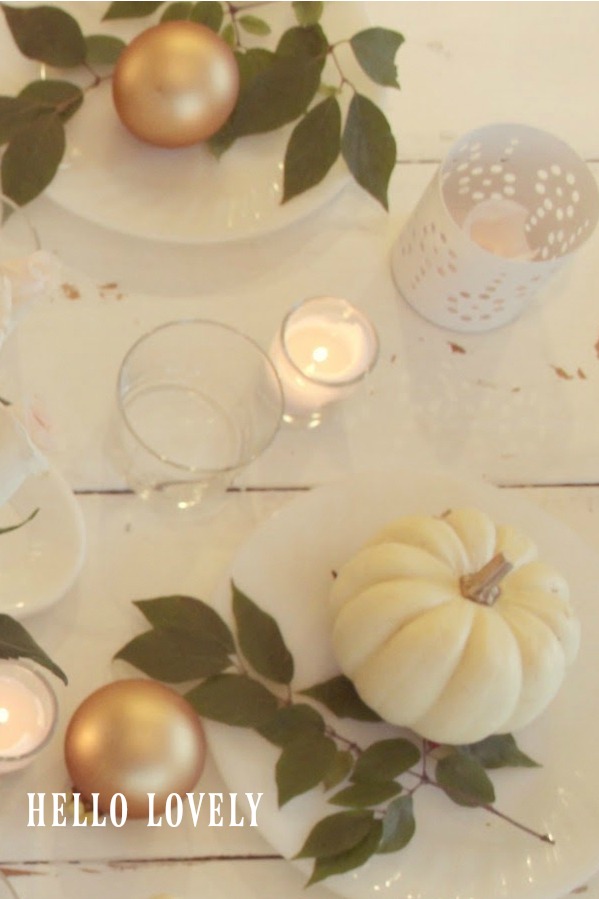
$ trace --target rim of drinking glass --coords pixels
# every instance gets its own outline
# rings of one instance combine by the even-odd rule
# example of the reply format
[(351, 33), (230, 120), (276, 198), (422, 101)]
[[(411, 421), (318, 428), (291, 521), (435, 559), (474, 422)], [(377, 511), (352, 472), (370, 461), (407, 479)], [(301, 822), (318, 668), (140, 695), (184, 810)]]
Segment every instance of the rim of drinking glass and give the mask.
[(34, 757), (49, 743), (57, 727), (59, 706), (56, 694), (52, 686), (45, 676), (33, 668), (16, 660), (4, 659), (0, 661), (0, 673), (4, 667), (11, 666), (20, 668), (26, 671), (41, 684), (48, 696), (50, 701), (52, 719), (48, 730), (43, 739), (27, 752), (19, 755), (14, 755), (8, 756), (0, 754), (0, 763), (20, 763), (25, 762)]
[[(129, 432), (148, 453), (156, 459), (182, 472), (190, 473), (211, 471), (225, 474), (236, 471), (241, 467), (249, 464), (265, 451), (274, 439), (280, 428), (284, 412), (284, 396), (281, 381), (274, 365), (268, 355), (254, 339), (233, 327), (213, 320), (200, 318), (187, 318), (166, 322), (141, 335), (130, 347), (121, 361), (117, 378), (117, 406), (122, 420)], [(159, 453), (144, 440), (131, 425), (122, 403), (121, 386), (125, 366), (138, 347), (154, 335), (164, 330), (184, 325), (198, 325), (214, 327), (239, 338), (254, 350), (262, 359), (273, 378), (277, 393), (279, 414), (272, 427), (259, 447), (255, 448), (251, 455), (234, 465), (228, 465), (218, 468), (205, 468), (186, 465), (172, 460)]]
[[(331, 387), (347, 387), (359, 383), (372, 371), (378, 360), (380, 352), (380, 342), (377, 330), (368, 316), (361, 310), (344, 298), (325, 295), (320, 295), (301, 300), (290, 308), (282, 321), (279, 332), (281, 349), (284, 357), (297, 374), (307, 381), (320, 386)], [(335, 302), (342, 303), (358, 316), (368, 329), (372, 340), (372, 355), (368, 365), (361, 373), (345, 380), (335, 381), (305, 374), (295, 362), (288, 352), (284, 337), (287, 326), (291, 318), (300, 308), (305, 307), (313, 303), (327, 299)]]
[(4, 894), (0, 889), (0, 899), (6, 894), (8, 894), (15, 899), (19, 899), (18, 895), (16, 891), (2, 870), (0, 870), (0, 886), (6, 890)]
[[(38, 233), (29, 216), (23, 208), (6, 195), (0, 192), (0, 203), (2, 206), (2, 214), (0, 217), (0, 230), (4, 227), (5, 223), (4, 212), (4, 207), (10, 208), (10, 216), (15, 215), (22, 221), (32, 237), (36, 250), (41, 250), (41, 242)], [(9, 218), (5, 219), (8, 223)]]

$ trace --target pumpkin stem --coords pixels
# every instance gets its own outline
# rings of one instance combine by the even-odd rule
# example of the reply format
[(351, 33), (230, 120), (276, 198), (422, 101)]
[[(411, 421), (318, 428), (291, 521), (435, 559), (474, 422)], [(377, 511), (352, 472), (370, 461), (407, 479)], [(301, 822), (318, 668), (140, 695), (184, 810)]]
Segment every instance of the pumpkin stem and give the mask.
[(501, 593), (499, 585), (502, 579), (513, 569), (513, 565), (499, 552), (476, 573), (464, 575), (460, 578), (460, 588), (462, 595), (466, 598), (484, 605), (493, 605)]

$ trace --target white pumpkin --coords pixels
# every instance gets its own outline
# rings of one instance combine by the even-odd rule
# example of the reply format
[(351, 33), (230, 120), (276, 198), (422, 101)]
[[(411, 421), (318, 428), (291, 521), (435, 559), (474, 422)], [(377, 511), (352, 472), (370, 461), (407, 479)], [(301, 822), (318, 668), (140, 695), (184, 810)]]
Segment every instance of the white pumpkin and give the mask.
[(581, 629), (571, 606), (567, 582), (555, 569), (537, 559), (536, 544), (512, 527), (497, 525), (482, 511), (467, 508), (451, 511), (437, 518), (423, 515), (407, 516), (392, 522), (339, 570), (331, 592), (333, 650), (343, 672), (352, 680), (361, 698), (384, 719), (396, 725), (408, 727), (428, 739), (440, 743), (467, 744), (497, 733), (511, 732), (522, 728), (542, 712), (559, 689), (567, 665), (576, 657)]

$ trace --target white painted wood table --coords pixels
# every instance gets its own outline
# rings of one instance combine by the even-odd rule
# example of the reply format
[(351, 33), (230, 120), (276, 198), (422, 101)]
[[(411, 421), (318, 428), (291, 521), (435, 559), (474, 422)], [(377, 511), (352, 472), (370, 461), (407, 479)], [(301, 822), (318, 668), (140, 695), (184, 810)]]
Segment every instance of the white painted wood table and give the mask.
[[(71, 712), (87, 694), (115, 676), (111, 655), (141, 627), (130, 600), (178, 591), (208, 597), (240, 545), (260, 522), (304, 489), (358, 471), (390, 466), (440, 464), (462, 469), (527, 498), (566, 523), (599, 550), (599, 234), (595, 235), (564, 274), (511, 326), (479, 336), (446, 332), (420, 319), (396, 294), (389, 268), (390, 246), (448, 147), (461, 133), (493, 121), (520, 121), (552, 131), (572, 145), (599, 175), (599, 134), (594, 117), (599, 86), (598, 3), (371, 3), (366, 4), (371, 22), (402, 30), (407, 39), (398, 56), (401, 91), (388, 97), (388, 112), (398, 139), (399, 164), (393, 177), (389, 215), (350, 183), (335, 199), (307, 218), (269, 236), (210, 247), (187, 247), (147, 242), (117, 234), (67, 213), (44, 197), (29, 208), (44, 245), (64, 258), (63, 285), (25, 320), (3, 352), (0, 384), (42, 417), (47, 426), (38, 430), (45, 451), (77, 492), (87, 527), (87, 558), (78, 583), (57, 606), (28, 620), (28, 627), (69, 675), (69, 687), (58, 686), (61, 714), (58, 732), (39, 762), (21, 774), (0, 778), (0, 864), (23, 899), (115, 896), (147, 899), (163, 892), (178, 897), (303, 897), (303, 878), (250, 828), (186, 829), (155, 834), (131, 821), (123, 831), (27, 830), (26, 792), (68, 790), (61, 740)], [(139, 335), (158, 323), (192, 315), (234, 324), (266, 346), (289, 304), (300, 298), (325, 293), (348, 297), (368, 311), (381, 335), (381, 360), (368, 382), (315, 431), (283, 430), (265, 455), (245, 471), (220, 512), (211, 520), (174, 526), (151, 513), (126, 492), (106, 453), (117, 366), (127, 347)], [(2, 22), (1, 93), (16, 89), (21, 64)], [(227, 791), (211, 759), (200, 789)], [(589, 898), (599, 899), (599, 879), (580, 886)], [(323, 899), (331, 893), (318, 886), (310, 894)], [(83, 4), (65, 3), (75, 13)]]

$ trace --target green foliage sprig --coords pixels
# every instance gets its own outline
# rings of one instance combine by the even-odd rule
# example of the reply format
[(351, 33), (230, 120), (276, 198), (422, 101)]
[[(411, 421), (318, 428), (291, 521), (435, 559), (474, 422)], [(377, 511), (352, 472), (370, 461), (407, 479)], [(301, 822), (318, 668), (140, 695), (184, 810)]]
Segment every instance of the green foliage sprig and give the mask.
[[(425, 785), (443, 791), (450, 800), (461, 806), (482, 808), (545, 842), (553, 842), (549, 835), (537, 833), (495, 808), (495, 788), (486, 770), (509, 766), (535, 768), (538, 764), (521, 751), (511, 735), (498, 735), (468, 746), (440, 746), (410, 734), (379, 740), (364, 749), (331, 724), (331, 717), (377, 722), (381, 719), (362, 702), (348, 678), (340, 675), (294, 694), (292, 687), (295, 663), (274, 618), (262, 610), (233, 583), (232, 604), (235, 632), (208, 604), (188, 596), (174, 595), (135, 602), (152, 627), (126, 644), (115, 656), (133, 665), (151, 677), (173, 684), (199, 680), (185, 695), (200, 716), (232, 726), (252, 729), (280, 750), (274, 770), (279, 806), (316, 787), (326, 792), (332, 812), (314, 825), (295, 857), (314, 861), (309, 885), (359, 867), (374, 855), (398, 851), (408, 844), (416, 830), (413, 795)], [(324, 715), (315, 704), (325, 707)]]
[(5, 660), (25, 658), (30, 660), (45, 668), (66, 684), (67, 678), (64, 672), (51, 659), (21, 624), (8, 615), (0, 613), (0, 658)]
[(20, 529), (36, 517), (39, 512), (39, 508), (35, 508), (26, 518), (15, 524), (7, 526), (0, 528), (0, 536), (4, 534), (12, 532)]
[[(272, 30), (266, 21), (247, 11), (263, 3), (241, 6), (228, 2), (117, 2), (110, 3), (103, 20), (129, 19), (149, 16), (164, 6), (160, 20), (188, 19), (208, 26), (232, 46), (239, 67), (240, 91), (235, 109), (223, 128), (206, 143), (218, 157), (244, 136), (273, 131), (295, 122), (285, 153), (282, 203), (320, 183), (341, 155), (356, 182), (387, 209), (389, 181), (396, 162), (396, 142), (383, 111), (345, 77), (338, 48), (347, 43), (363, 72), (377, 85), (399, 88), (394, 57), (405, 38), (396, 31), (370, 26), (347, 40), (331, 44), (320, 23), (324, 4), (320, 2), (292, 2), (297, 25), (282, 33), (274, 51), (258, 47), (244, 47), (244, 35), (264, 36)], [(83, 87), (62, 78), (39, 79), (28, 84), (17, 96), (0, 96), (0, 146), (6, 145), (0, 165), (2, 191), (22, 206), (38, 196), (53, 180), (66, 148), (65, 125), (81, 106), (87, 94), (108, 78), (126, 43), (119, 38), (105, 34), (84, 35), (76, 18), (57, 6), (21, 7), (2, 3), (3, 14), (17, 46), (24, 56), (57, 69), (80, 70), (92, 79)], [(335, 85), (325, 85), (322, 80), (325, 63), (330, 57), (339, 79)], [(352, 93), (345, 117), (339, 99), (343, 91)]]

